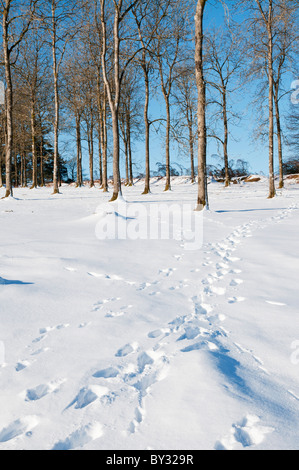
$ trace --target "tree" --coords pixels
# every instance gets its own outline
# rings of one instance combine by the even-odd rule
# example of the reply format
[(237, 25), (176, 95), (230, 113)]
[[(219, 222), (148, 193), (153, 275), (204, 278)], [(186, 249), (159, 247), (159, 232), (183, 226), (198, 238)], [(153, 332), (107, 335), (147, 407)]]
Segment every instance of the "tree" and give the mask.
[[(176, 106), (178, 111), (177, 116), (177, 120), (174, 131), (175, 133), (175, 137), (178, 142), (183, 148), (187, 148), (190, 158), (191, 182), (195, 184), (196, 177), (194, 155), (195, 157), (195, 145), (197, 132), (195, 128), (196, 126), (196, 96), (194, 84), (195, 80), (195, 74), (194, 65), (191, 65), (189, 60), (187, 59), (185, 64), (180, 66), (177, 71), (175, 98)], [(185, 131), (187, 131), (187, 137), (185, 137)]]
[[(113, 139), (113, 172), (114, 190), (111, 202), (115, 201), (122, 194), (120, 172), (120, 146), (119, 123), (119, 110), (121, 95), (121, 87), (124, 74), (128, 65), (134, 58), (138, 51), (129, 51), (127, 48), (125, 57), (121, 59), (121, 45), (126, 44), (124, 29), (120, 31), (125, 22), (128, 28), (128, 17), (134, 7), (138, 4), (139, 0), (132, 1), (118, 0), (114, 0), (112, 4), (104, 0), (100, 0), (100, 14), (102, 29), (102, 70), (105, 87), (112, 117)], [(113, 89), (108, 74), (107, 48), (108, 44), (108, 27), (107, 23), (112, 18), (113, 26), (112, 25), (113, 43), (112, 47), (113, 51), (113, 64), (112, 68), (113, 72)], [(130, 31), (130, 37), (132, 37), (132, 31)]]
[(137, 58), (137, 62), (143, 71), (145, 91), (144, 114), (145, 136), (145, 186), (143, 194), (148, 194), (150, 191), (150, 127), (152, 123), (149, 118), (150, 90), (150, 74), (153, 70), (153, 62), (155, 38), (160, 25), (167, 14), (171, 0), (163, 1), (158, 0), (154, 2), (149, 1), (138, 3), (136, 7), (133, 11), (137, 27), (140, 44), (142, 49), (140, 54)]
[[(206, 36), (206, 51), (205, 58), (206, 78), (208, 86), (212, 88), (212, 94), (211, 102), (219, 109), (219, 113), (223, 124), (223, 138), (215, 133), (215, 137), (221, 144), (223, 148), (225, 175), (225, 185), (227, 188), (230, 184), (229, 163), (229, 120), (236, 115), (230, 110), (229, 101), (229, 96), (240, 86), (235, 81), (235, 77), (239, 71), (242, 65), (244, 54), (242, 43), (242, 37), (239, 31), (230, 29), (226, 31), (219, 28)], [(215, 96), (214, 91), (219, 96)]]
[(18, 62), (14, 66), (15, 73), (19, 79), (23, 94), (28, 96), (30, 117), (31, 135), (32, 163), (32, 188), (36, 188), (38, 184), (38, 150), (37, 146), (38, 138), (38, 116), (40, 103), (43, 99), (43, 95), (46, 90), (48, 71), (48, 60), (47, 51), (45, 51), (45, 43), (38, 34), (37, 25), (35, 24), (33, 29), (27, 35), (20, 47)]
[(174, 2), (171, 6), (168, 14), (165, 19), (160, 25), (155, 43), (156, 59), (160, 77), (161, 90), (165, 102), (166, 116), (166, 180), (165, 191), (171, 190), (170, 171), (170, 147), (171, 125), (171, 99), (176, 76), (176, 70), (180, 57), (182, 43), (185, 39), (186, 27), (184, 2)]
[(60, 88), (59, 81), (61, 68), (67, 47), (72, 38), (76, 35), (77, 31), (75, 16), (78, 12), (77, 0), (68, 1), (64, 0), (44, 0), (43, 7), (41, 10), (40, 16), (43, 21), (43, 26), (49, 34), (51, 42), (54, 95), (55, 116), (54, 121), (54, 146), (53, 193), (58, 195), (59, 191), (59, 183), (60, 177), (59, 170), (59, 141), (60, 119)]
[(196, 79), (198, 94), (198, 193), (197, 206), (196, 210), (200, 211), (209, 206), (208, 205), (207, 180), (206, 169), (207, 140), (206, 133), (206, 84), (204, 76), (203, 55), (203, 38), (204, 40), (203, 23), (204, 13), (206, 5), (206, 0), (198, 0), (195, 18), (195, 55)]
[(13, 125), (13, 94), (12, 71), (12, 64), (14, 60), (13, 55), (28, 32), (31, 26), (34, 16), (38, 0), (1, 0), (0, 6), (1, 8), (3, 34), (2, 34), (6, 87), (6, 153), (5, 157), (6, 165), (6, 192), (5, 197), (13, 196), (12, 181), (12, 163), (13, 141), (14, 130)]

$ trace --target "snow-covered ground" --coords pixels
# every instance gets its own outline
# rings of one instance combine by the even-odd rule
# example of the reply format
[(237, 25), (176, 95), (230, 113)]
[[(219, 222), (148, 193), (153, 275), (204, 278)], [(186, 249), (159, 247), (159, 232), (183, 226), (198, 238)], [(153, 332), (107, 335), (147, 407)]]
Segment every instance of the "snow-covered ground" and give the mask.
[[(0, 351), (3, 357), (0, 372), (0, 449), (103, 449), (107, 450), (176, 449), (299, 449), (299, 386), (298, 382), (299, 360), (298, 284), (299, 186), (291, 183), (273, 200), (267, 200), (267, 183), (263, 181), (224, 188), (216, 182), (210, 185), (210, 211), (204, 213), (204, 243), (201, 249), (187, 250), (181, 240), (101, 240), (96, 235), (96, 228), (102, 219), (109, 197), (97, 189), (63, 187), (61, 196), (51, 196), (49, 188), (35, 190), (17, 189), (12, 200), (0, 200)], [(141, 197), (142, 183), (123, 191), (125, 199), (131, 203), (142, 202), (148, 207), (156, 203), (195, 204), (197, 190), (183, 178), (175, 178), (171, 192), (163, 193), (163, 182), (152, 184), (152, 194)], [(112, 208), (107, 217), (119, 217), (125, 225), (133, 222)]]

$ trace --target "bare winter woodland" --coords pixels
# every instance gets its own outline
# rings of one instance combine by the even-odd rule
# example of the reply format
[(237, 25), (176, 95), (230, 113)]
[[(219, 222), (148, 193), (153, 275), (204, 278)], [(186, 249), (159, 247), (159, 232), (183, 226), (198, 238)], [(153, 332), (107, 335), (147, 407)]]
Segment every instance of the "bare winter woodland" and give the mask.
[[(156, 169), (151, 166), (150, 148), (151, 132), (159, 132), (163, 140), (164, 158), (157, 171), (166, 178), (165, 191), (171, 190), (171, 176), (178, 173), (178, 167), (173, 166), (171, 151), (174, 142), (185, 155), (192, 183), (198, 177), (198, 209), (208, 205), (207, 174), (223, 179), (228, 187), (234, 174), (246, 176), (246, 163), (241, 161), (236, 169), (229, 153), (233, 122), (242, 127), (242, 118), (234, 108), (233, 94), (251, 91), (249, 99), (252, 112), (257, 115), (255, 138), (261, 138), (269, 150), (269, 198), (275, 197), (275, 176), (279, 174), (278, 187), (283, 188), (285, 156), (298, 157), (291, 146), (286, 149), (286, 144), (294, 144), (298, 112), (290, 106), (290, 84), (296, 73), (298, 50), (297, 23), (299, 2), (292, 0), (222, 0), (218, 2), (223, 11), (222, 24), (207, 16), (208, 1), (170, 0), (141, 1), (75, 0), (1, 0), (2, 28), (1, 72), (6, 94), (2, 96), (0, 137), (2, 148), (0, 156), (0, 187), (5, 186), (5, 197), (12, 196), (14, 187), (29, 185), (33, 188), (53, 183), (53, 193), (58, 193), (62, 182), (75, 181), (79, 188), (87, 178), (92, 188), (97, 178), (103, 191), (108, 191), (109, 163), (113, 162), (113, 201), (122, 192), (122, 184), (133, 185), (134, 175), (145, 178), (144, 193), (150, 193), (150, 177)], [(222, 164), (216, 169), (207, 164), (207, 141), (217, 141)], [(134, 142), (143, 143), (142, 171), (135, 170)], [(165, 104), (162, 116), (152, 113), (151, 104), (154, 99)], [(75, 149), (68, 151), (66, 135), (76, 142)], [(84, 164), (82, 145), (88, 149), (89, 164)], [(120, 161), (124, 159), (126, 174), (121, 176)], [(273, 168), (276, 157), (280, 168)]]

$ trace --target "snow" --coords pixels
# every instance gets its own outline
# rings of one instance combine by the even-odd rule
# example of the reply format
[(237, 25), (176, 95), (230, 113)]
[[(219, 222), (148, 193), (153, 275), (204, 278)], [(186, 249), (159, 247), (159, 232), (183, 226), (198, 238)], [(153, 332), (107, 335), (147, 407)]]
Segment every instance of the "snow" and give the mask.
[[(0, 201), (0, 352), (0, 450), (100, 449), (111, 450), (298, 449), (299, 385), (298, 276), (299, 188), (291, 179), (274, 200), (267, 200), (267, 181), (245, 183), (225, 188), (219, 183), (209, 184), (211, 210), (203, 213), (203, 245), (194, 247), (174, 226), (173, 238), (147, 240), (136, 237), (137, 222), (143, 224), (142, 211), (133, 217), (131, 209), (145, 207), (144, 218), (149, 217), (154, 204), (177, 205), (169, 224), (174, 224), (180, 208), (195, 207), (197, 187), (183, 177), (172, 179), (172, 191), (164, 193), (164, 180), (153, 179), (152, 194), (141, 196), (143, 181), (125, 190), (121, 204), (108, 204), (109, 194), (104, 194), (97, 188), (63, 186), (59, 196), (51, 196), (50, 189), (15, 189), (14, 198)], [(132, 239), (113, 239), (111, 228), (116, 221), (123, 234), (129, 225)], [(98, 235), (107, 221), (107, 239)]]

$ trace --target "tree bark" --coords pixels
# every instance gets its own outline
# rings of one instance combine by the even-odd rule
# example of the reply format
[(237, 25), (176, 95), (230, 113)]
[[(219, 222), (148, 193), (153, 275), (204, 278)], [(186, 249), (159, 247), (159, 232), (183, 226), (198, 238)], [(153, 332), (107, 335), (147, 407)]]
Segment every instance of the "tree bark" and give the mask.
[(31, 108), (31, 133), (32, 143), (31, 148), (32, 146), (32, 184), (31, 189), (37, 188), (38, 183), (37, 178), (37, 162), (36, 141), (36, 126), (35, 107), (35, 103), (32, 99)]
[(83, 183), (82, 178), (82, 152), (81, 131), (81, 119), (79, 114), (77, 112), (76, 119), (76, 137), (77, 157), (77, 184), (76, 182), (77, 187), (81, 187)]
[(59, 194), (59, 113), (60, 109), (59, 100), (58, 70), (57, 62), (56, 45), (57, 36), (56, 25), (56, 21), (55, 17), (56, 11), (55, 1), (52, 0), (52, 46), (53, 66), (54, 88), (55, 119), (54, 120), (54, 156), (53, 179), (53, 194)]
[(149, 97), (150, 93), (148, 72), (145, 64), (143, 67), (145, 87), (145, 96), (144, 113), (145, 135), (145, 188), (143, 194), (150, 194), (150, 130), (149, 115), (148, 117), (149, 111)]
[(6, 2), (6, 7), (3, 13), (3, 42), (4, 64), (5, 68), (6, 90), (6, 151), (5, 158), (6, 180), (6, 192), (5, 197), (13, 196), (12, 181), (12, 163), (13, 141), (13, 89), (12, 82), (11, 69), (9, 45), (9, 34), (8, 30), (9, 26), (9, 20), (10, 2)]
[(269, 1), (269, 13), (268, 36), (269, 43), (268, 52), (268, 61), (269, 83), (269, 199), (274, 198), (275, 196), (275, 187), (274, 164), (274, 106), (273, 102), (274, 98), (273, 85), (274, 85), (273, 66), (273, 46), (272, 23), (272, 3), (273, 2)]
[(228, 148), (228, 142), (229, 136), (228, 127), (227, 106), (226, 88), (223, 88), (222, 94), (223, 102), (222, 100), (223, 108), (223, 113), (224, 135), (224, 141), (223, 146), (224, 154), (225, 176), (225, 187), (229, 187), (230, 185), (229, 165)]
[(279, 168), (279, 189), (285, 188), (284, 187), (284, 181), (283, 160), (282, 138), (281, 122), (280, 113), (279, 101), (278, 97), (279, 91), (279, 86), (277, 82), (274, 87), (274, 98), (275, 106), (276, 118), (277, 134), (278, 146)]
[(196, 37), (195, 54), (196, 76), (196, 80), (198, 92), (198, 187), (197, 210), (199, 211), (204, 209), (208, 204), (206, 174), (206, 88), (203, 69), (203, 25), (204, 9), (206, 4), (206, 0), (198, 0), (195, 19)]

